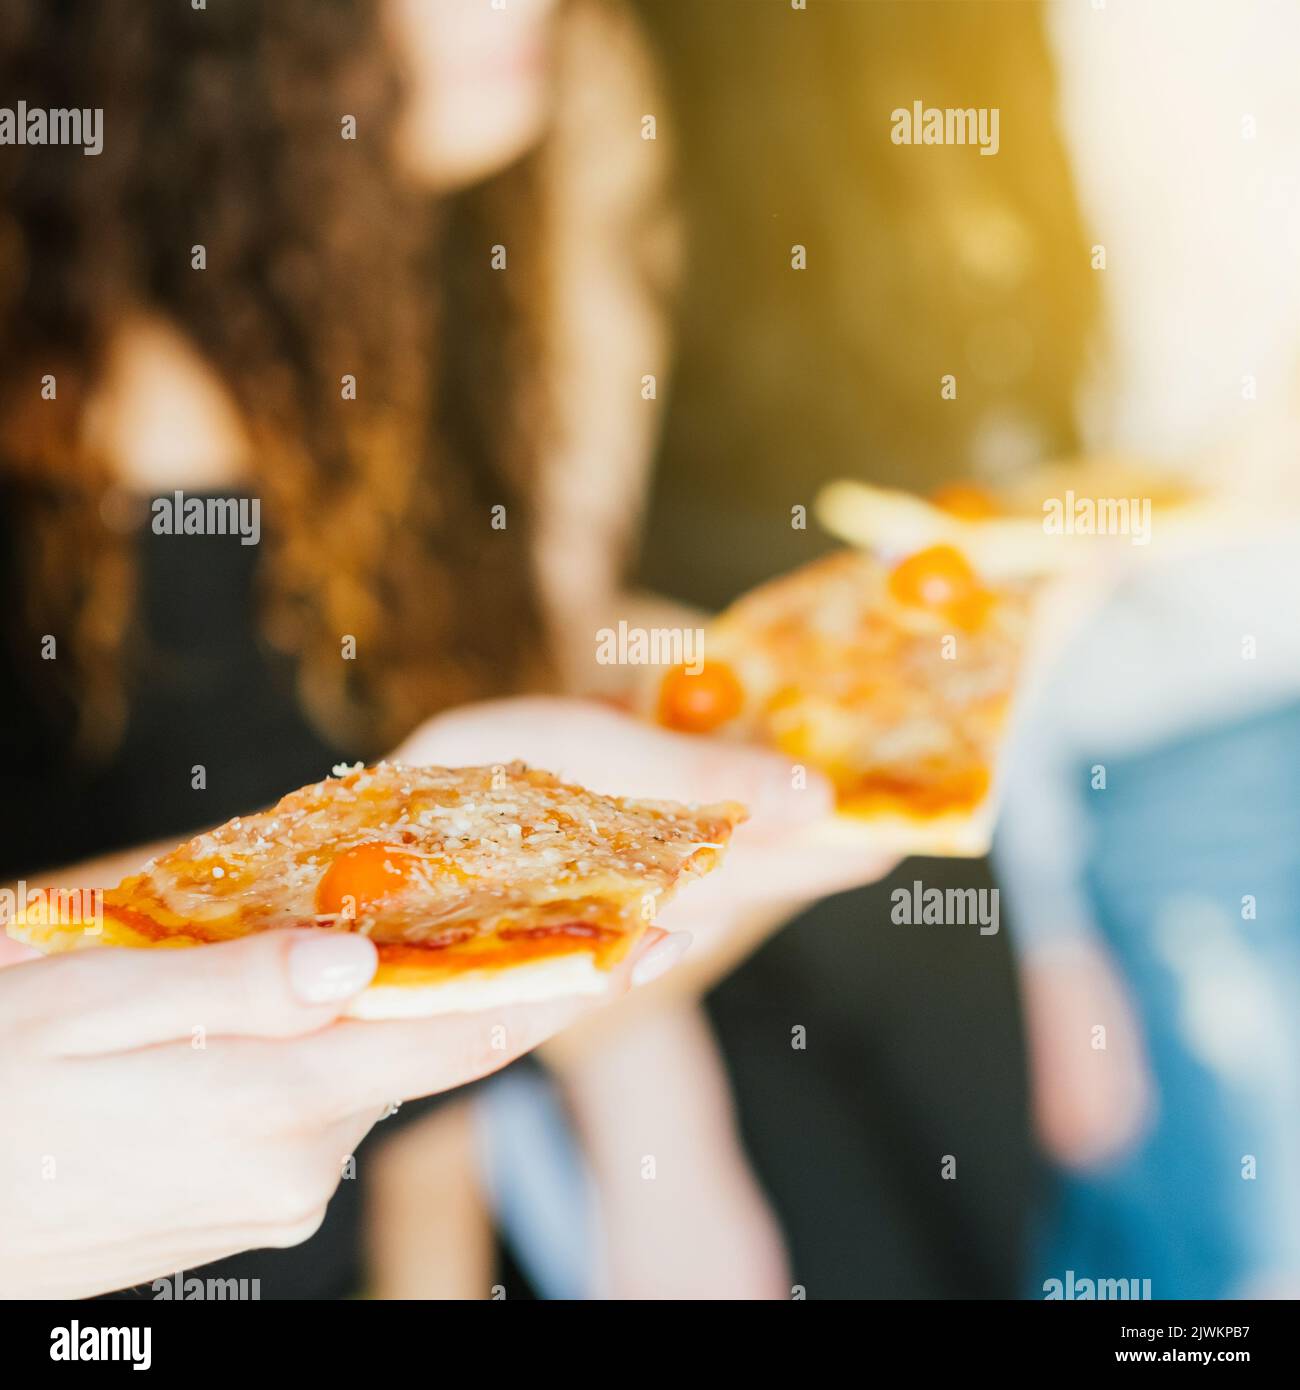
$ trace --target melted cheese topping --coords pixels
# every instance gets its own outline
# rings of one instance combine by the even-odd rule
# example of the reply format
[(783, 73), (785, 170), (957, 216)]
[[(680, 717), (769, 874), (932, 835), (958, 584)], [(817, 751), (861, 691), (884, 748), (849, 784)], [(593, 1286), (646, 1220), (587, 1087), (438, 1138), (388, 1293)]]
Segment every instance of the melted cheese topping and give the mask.
[(745, 811), (734, 803), (700, 807), (599, 796), (524, 765), (450, 769), (385, 764), (355, 769), (287, 795), (270, 811), (232, 820), (151, 862), (104, 897), (119, 944), (196, 944), (281, 926), (312, 925), (364, 932), (379, 944), (386, 979), (399, 979), (407, 967), (425, 979), (433, 952), (440, 972), (507, 965), (571, 951), (587, 951), (606, 966), (622, 955), (681, 878), (710, 870)]
[[(740, 715), (723, 732), (767, 743), (824, 771), (836, 785), (840, 811), (860, 816), (899, 811), (922, 817), (971, 810), (989, 794), (998, 741), (1015, 684), (1028, 616), (1028, 588), (1020, 584), (981, 585), (977, 602), (949, 608), (900, 601), (890, 586), (891, 569), (870, 554), (844, 550), (752, 591), (720, 617), (706, 638), (707, 659), (727, 662), (739, 676), (747, 695)], [(945, 638), (953, 638), (952, 658), (945, 656)]]

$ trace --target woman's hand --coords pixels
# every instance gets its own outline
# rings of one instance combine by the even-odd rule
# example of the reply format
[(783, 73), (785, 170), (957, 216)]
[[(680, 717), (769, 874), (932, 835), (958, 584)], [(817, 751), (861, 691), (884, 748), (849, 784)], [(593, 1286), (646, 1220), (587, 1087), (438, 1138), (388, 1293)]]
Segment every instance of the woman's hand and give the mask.
[(525, 697), (472, 705), (438, 716), (420, 727), (392, 756), (410, 764), (485, 765), (519, 758), (598, 792), (693, 802), (737, 800), (749, 807), (750, 820), (738, 829), (721, 867), (700, 882), (689, 884), (658, 919), (665, 929), (690, 931), (696, 938), (689, 970), (674, 972), (674, 980), (692, 978), (701, 987), (726, 970), (764, 934), (818, 898), (880, 879), (894, 866), (896, 856), (815, 842), (807, 833), (831, 812), (833, 800), (830, 784), (812, 770), (797, 782), (787, 757), (719, 739), (667, 732), (599, 703), (569, 698)]
[[(440, 1092), (495, 1071), (602, 1001), (570, 1000), (411, 1022), (365, 1023), (340, 1019), (348, 1000), (367, 985), (377, 964), (373, 944), (362, 936), (281, 930), (217, 946), (172, 951), (94, 950), (7, 966), (0, 975), (0, 1297), (83, 1297), (139, 1283), (249, 1248), (295, 1245), (316, 1231), (350, 1154), (392, 1101)], [(611, 980), (611, 997), (671, 958), (673, 943), (659, 934)]]

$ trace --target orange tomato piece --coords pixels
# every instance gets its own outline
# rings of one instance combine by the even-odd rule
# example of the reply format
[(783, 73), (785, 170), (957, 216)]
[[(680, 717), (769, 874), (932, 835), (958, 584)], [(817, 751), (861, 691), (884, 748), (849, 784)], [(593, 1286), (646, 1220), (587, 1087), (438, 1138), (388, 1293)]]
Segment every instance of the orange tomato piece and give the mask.
[(339, 855), (328, 868), (317, 886), (316, 905), (319, 913), (354, 916), (378, 903), (405, 885), (419, 864), (418, 857), (398, 847), (372, 842), (355, 846)]
[(658, 716), (662, 725), (685, 732), (698, 733), (711, 732), (738, 715), (744, 703), (744, 692), (738, 677), (726, 662), (706, 661), (698, 673), (692, 675), (685, 667), (678, 667), (666, 673), (660, 690)]
[(944, 609), (967, 600), (979, 593), (982, 587), (976, 573), (958, 550), (949, 545), (936, 545), (912, 554), (895, 566), (889, 578), (889, 589), (894, 599), (911, 606)]
[(970, 483), (956, 482), (941, 486), (932, 492), (931, 499), (933, 505), (955, 516), (967, 519), (983, 519), (997, 516), (998, 507), (994, 499), (988, 492)]

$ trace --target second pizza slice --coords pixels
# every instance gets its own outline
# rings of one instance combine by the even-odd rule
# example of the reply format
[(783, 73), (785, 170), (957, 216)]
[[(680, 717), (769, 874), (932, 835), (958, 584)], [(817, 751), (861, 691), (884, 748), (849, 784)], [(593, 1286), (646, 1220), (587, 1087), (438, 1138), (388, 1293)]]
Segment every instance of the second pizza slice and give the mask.
[(668, 671), (657, 692), (657, 722), (680, 731), (716, 734), (764, 744), (827, 776), (835, 788), (837, 815), (825, 829), (837, 837), (860, 835), (876, 847), (901, 853), (975, 855), (987, 850), (992, 824), (997, 763), (1027, 631), (1032, 585), (1027, 581), (986, 580), (954, 546), (940, 545), (886, 559), (864, 551), (840, 551), (766, 584), (739, 599), (706, 629), (702, 666)]

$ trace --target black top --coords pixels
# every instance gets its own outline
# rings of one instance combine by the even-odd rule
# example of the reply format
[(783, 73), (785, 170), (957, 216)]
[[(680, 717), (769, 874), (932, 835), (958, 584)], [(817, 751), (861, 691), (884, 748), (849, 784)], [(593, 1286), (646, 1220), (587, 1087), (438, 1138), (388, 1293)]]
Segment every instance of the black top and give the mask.
[[(48, 712), (57, 699), (56, 665), (15, 647), (15, 641), (35, 647), (39, 639), (25, 633), (5, 644), (10, 677), (0, 683), (0, 781), (5, 805), (23, 810), (0, 842), (0, 877), (10, 877), (214, 825), (234, 815), (271, 803), (296, 786), (322, 778), (339, 760), (369, 752), (332, 747), (306, 723), (294, 698), (292, 665), (270, 653), (258, 638), (254, 616), (254, 573), (260, 549), (240, 544), (239, 536), (157, 535), (145, 524), (135, 536), (140, 587), (127, 688), (129, 714), (124, 736), (109, 762), (90, 768), (67, 758), (67, 728), (51, 727)], [(6, 613), (14, 615), (21, 593), (11, 507), (0, 508), (0, 548)], [(204, 767), (205, 788), (193, 787), (195, 765)]]
[[(187, 834), (273, 802), (288, 791), (328, 775), (334, 764), (383, 751), (333, 747), (308, 725), (294, 697), (292, 665), (265, 649), (254, 622), (254, 578), (259, 550), (234, 536), (157, 536), (146, 523), (135, 536), (140, 587), (128, 684), (129, 716), (122, 741), (109, 761), (93, 768), (67, 757), (68, 734), (48, 717), (56, 702), (53, 667), (21, 647), (38, 639), (6, 631), (4, 679), (0, 681), (0, 882), (123, 848)], [(354, 1292), (359, 1278), (359, 1227), (365, 1164), (360, 1162), (357, 1179), (342, 1182), (321, 1231), (296, 1249), (251, 1251), (212, 1268), (221, 1277), (260, 1278), (262, 1297), (331, 1298)], [(21, 611), (22, 576), (18, 571), (13, 495), (0, 491), (0, 585), (7, 624)], [(426, 1103), (404, 1107), (385, 1129), (419, 1113)], [(192, 787), (196, 764), (205, 768), (205, 789)]]

